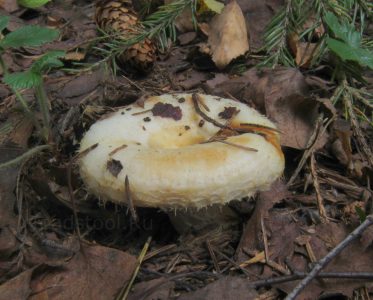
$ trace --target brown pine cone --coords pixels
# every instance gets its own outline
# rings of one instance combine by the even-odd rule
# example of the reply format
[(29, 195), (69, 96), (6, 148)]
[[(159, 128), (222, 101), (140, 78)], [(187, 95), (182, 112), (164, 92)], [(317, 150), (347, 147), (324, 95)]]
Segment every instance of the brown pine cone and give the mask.
[[(140, 31), (141, 27), (138, 16), (132, 6), (132, 1), (128, 0), (105, 0), (96, 2), (96, 8), (95, 19), (98, 26), (104, 31), (108, 33), (116, 32), (119, 33), (120, 37), (125, 39), (130, 37)], [(155, 46), (148, 38), (143, 41), (133, 45), (126, 49), (118, 56), (118, 60), (121, 65), (140, 72), (146, 72), (150, 70), (155, 60)]]

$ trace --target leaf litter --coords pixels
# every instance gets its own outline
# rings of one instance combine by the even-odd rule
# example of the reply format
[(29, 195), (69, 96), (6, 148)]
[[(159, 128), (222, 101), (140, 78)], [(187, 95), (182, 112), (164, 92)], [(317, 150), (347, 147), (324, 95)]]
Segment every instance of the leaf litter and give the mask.
[[(297, 65), (303, 68), (279, 67), (271, 69), (253, 67), (255, 59), (247, 55), (249, 47), (254, 54), (263, 44), (263, 30), (283, 1), (239, 1), (230, 1), (225, 10), (235, 8), (234, 19), (241, 25), (226, 26), (226, 11), (215, 17), (206, 31), (206, 24), (197, 24), (203, 33), (197, 32), (187, 12), (178, 18), (179, 44), (175, 44), (165, 53), (161, 53), (153, 71), (144, 77), (113, 75), (100, 68), (76, 74), (64, 70), (52, 71), (46, 76), (46, 87), (51, 103), (52, 124), (59, 150), (33, 156), (19, 165), (0, 171), (0, 299), (114, 299), (127, 287), (138, 266), (137, 258), (149, 235), (153, 238), (129, 294), (129, 299), (283, 299), (310, 270), (372, 212), (371, 166), (360, 150), (355, 129), (344, 118), (344, 112), (330, 100), (333, 84), (327, 80), (323, 68), (306, 72), (313, 57), (313, 45), (294, 35), (289, 41)], [(237, 227), (192, 232), (179, 236), (172, 227), (167, 214), (153, 209), (136, 207), (137, 223), (127, 209), (96, 198), (86, 190), (74, 165), (71, 178), (67, 179), (68, 165), (78, 147), (78, 141), (91, 124), (106, 112), (152, 95), (193, 90), (235, 99), (256, 108), (277, 124), (286, 160), (285, 175), (267, 191), (260, 192), (253, 198), (229, 204), (241, 219)], [(90, 44), (98, 35), (93, 19), (94, 7), (85, 1), (72, 1), (80, 9), (75, 11), (57, 2), (33, 11), (17, 7), (16, 1), (2, 1), (0, 7), (13, 17), (7, 30), (13, 31), (21, 24), (47, 24), (62, 31), (62, 39), (40, 48), (26, 48), (15, 52), (7, 51), (3, 56), (12, 72), (25, 70), (47, 49), (66, 50), (65, 67), (75, 69), (74, 61), (89, 63), (97, 61), (96, 53), (91, 52)], [(354, 279), (353, 272), (372, 272), (372, 226), (330, 263), (301, 293), (300, 299), (332, 299), (336, 294), (351, 298), (357, 294), (373, 293), (370, 280)], [(1, 85), (0, 128), (10, 128), (1, 132), (0, 161), (12, 159), (37, 143), (38, 138), (29, 120), (20, 115), (18, 106), (7, 87)], [(176, 106), (154, 108), (153, 115), (179, 120), (181, 115)], [(239, 73), (231, 72), (230, 66), (240, 63), (234, 59), (245, 54), (243, 58), (245, 70)], [(199, 52), (200, 42), (207, 40), (213, 52), (212, 58)], [(361, 120), (361, 128), (371, 145), (372, 130)], [(223, 119), (228, 119), (238, 112), (228, 107), (219, 115)], [(114, 163), (108, 166), (114, 177), (119, 174), (121, 167)], [(278, 283), (272, 280), (296, 275), (301, 277)], [(30, 104), (34, 98), (32, 91), (24, 91)], [(75, 205), (69, 195), (69, 185), (73, 190)], [(220, 28), (232, 29), (220, 37)], [(364, 73), (368, 82), (372, 82), (372, 74)], [(325, 211), (325, 220), (320, 214), (320, 204)], [(230, 52), (218, 52), (230, 45)], [(334, 278), (320, 278), (328, 274), (334, 274)], [(79, 219), (73, 219), (74, 209)], [(240, 37), (233, 38), (232, 30)], [(77, 236), (77, 225), (82, 235)]]

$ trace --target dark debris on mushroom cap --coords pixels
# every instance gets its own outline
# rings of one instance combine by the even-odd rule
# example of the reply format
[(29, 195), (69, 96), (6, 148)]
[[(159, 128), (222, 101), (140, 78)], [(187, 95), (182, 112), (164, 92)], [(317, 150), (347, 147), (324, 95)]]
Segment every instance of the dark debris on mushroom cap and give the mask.
[(121, 162), (118, 160), (112, 159), (107, 162), (107, 168), (110, 173), (115, 177), (117, 177), (119, 173), (120, 173), (123, 168), (123, 166)]
[(153, 116), (159, 116), (163, 118), (171, 118), (177, 121), (181, 119), (182, 117), (182, 112), (181, 108), (177, 106), (173, 106), (172, 104), (159, 102), (155, 104), (151, 110), (153, 114)]
[(221, 118), (227, 120), (231, 119), (231, 118), (236, 115), (241, 111), (234, 107), (226, 107), (225, 106), (224, 111), (221, 112), (217, 115)]

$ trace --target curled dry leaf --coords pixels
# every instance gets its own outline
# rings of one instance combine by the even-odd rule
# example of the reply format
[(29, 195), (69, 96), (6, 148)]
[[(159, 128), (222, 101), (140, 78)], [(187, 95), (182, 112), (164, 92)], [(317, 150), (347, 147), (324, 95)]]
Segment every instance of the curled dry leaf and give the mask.
[[(249, 103), (263, 113), (269, 118), (276, 123), (281, 133), (281, 145), (297, 149), (302, 149), (306, 148), (314, 129), (318, 115), (319, 106), (324, 104), (308, 97), (309, 93), (308, 85), (303, 75), (299, 70), (292, 68), (288, 68), (264, 69), (260, 70), (253, 68), (243, 73), (243, 76), (224, 81), (224, 78), (214, 81), (210, 81), (206, 83), (205, 88), (208, 91), (212, 90), (215, 95), (223, 96), (228, 93), (239, 99)], [(323, 147), (328, 137), (325, 132), (318, 140), (317, 148)]]
[(49, 270), (35, 274), (31, 280), (30, 289), (32, 294), (37, 295), (36, 299), (114, 299), (118, 292), (131, 277), (136, 266), (136, 258), (126, 252), (102, 246), (84, 246), (84, 252), (77, 253), (73, 258), (64, 264), (63, 268), (58, 269), (53, 272)]
[[(306, 68), (309, 68), (316, 51), (320, 43), (314, 42), (310, 42), (302, 41), (298, 33), (294, 32), (288, 36), (288, 41), (290, 48), (292, 52), (295, 57), (295, 61), (298, 66)], [(314, 29), (311, 33), (312, 36), (309, 36), (309, 39), (313, 40), (314, 39), (319, 40), (325, 31), (324, 26), (320, 25)], [(303, 26), (303, 29), (306, 30), (315, 26), (315, 18), (313, 17), (307, 20)]]
[(298, 66), (302, 67), (307, 68), (309, 67), (314, 56), (314, 54), (319, 44), (315, 43), (305, 42), (301, 42), (299, 39), (299, 35), (295, 33), (293, 33), (289, 35), (288, 40), (289, 45), (292, 52), (295, 57), (295, 61), (297, 65)]
[(258, 295), (255, 289), (249, 287), (247, 279), (229, 276), (226, 276), (208, 285), (203, 288), (199, 289), (194, 292), (184, 295), (177, 299), (184, 300), (190, 299), (201, 300), (226, 299), (228, 300), (255, 299)]
[(337, 159), (344, 165), (347, 166), (352, 167), (351, 162), (352, 164), (352, 154), (351, 141), (352, 131), (349, 122), (342, 119), (339, 119), (334, 122), (333, 127), (336, 138), (332, 145), (332, 152)]
[(247, 36), (247, 30), (244, 16), (240, 7), (235, 0), (232, 0), (223, 10), (220, 15), (216, 15), (211, 21), (208, 41), (211, 51), (212, 58), (218, 68), (221, 69), (228, 65), (233, 59), (244, 54), (249, 50), (249, 44)]

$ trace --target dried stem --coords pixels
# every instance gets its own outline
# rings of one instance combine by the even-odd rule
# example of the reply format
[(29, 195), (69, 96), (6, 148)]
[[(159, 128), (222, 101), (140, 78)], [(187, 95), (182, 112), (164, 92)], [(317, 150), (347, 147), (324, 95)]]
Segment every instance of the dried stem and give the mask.
[(75, 161), (87, 154), (98, 146), (98, 143), (97, 143), (93, 145), (84, 150), (71, 159), (68, 165), (67, 170), (67, 175), (68, 191), (69, 195), (72, 205), (73, 214), (75, 226), (75, 230), (78, 236), (79, 242), (81, 241), (81, 237), (79, 225), (75, 199), (72, 184), (72, 167)]
[(128, 296), (134, 282), (140, 269), (142, 263), (150, 245), (152, 238), (150, 237), (149, 236), (139, 256), (137, 261), (137, 265), (135, 270), (129, 282), (125, 287), (126, 288), (122, 289), (119, 295), (116, 299), (121, 300), (126, 300)]
[(363, 133), (359, 125), (359, 123), (354, 112), (352, 103), (351, 102), (351, 98), (346, 95), (345, 95), (343, 100), (349, 114), (354, 133), (356, 135), (357, 141), (361, 148), (361, 150), (371, 167), (373, 167), (373, 154), (371, 149), (365, 138)]
[(323, 202), (323, 198), (321, 194), (319, 182), (316, 169), (316, 163), (315, 158), (314, 151), (312, 151), (310, 161), (311, 175), (312, 173), (313, 182), (316, 194), (317, 203), (320, 216), (323, 223), (328, 223), (328, 219), (325, 208)]
[(138, 222), (138, 218), (133, 202), (131, 194), (129, 180), (127, 175), (126, 174), (125, 181), (125, 199), (128, 204), (128, 207), (129, 209), (134, 222), (136, 223)]
[(212, 259), (215, 269), (217, 273), (221, 273), (221, 272), (216, 256), (209, 240), (207, 240), (206, 243), (207, 248)]
[[(267, 286), (271, 286), (277, 284), (298, 280), (302, 279), (308, 276), (308, 273), (301, 272), (297, 272), (291, 275), (286, 275), (272, 278), (259, 280), (248, 283), (250, 287), (257, 288)], [(369, 280), (373, 279), (373, 273), (367, 272), (323, 272), (316, 275), (315, 278), (335, 278), (342, 279)]]

